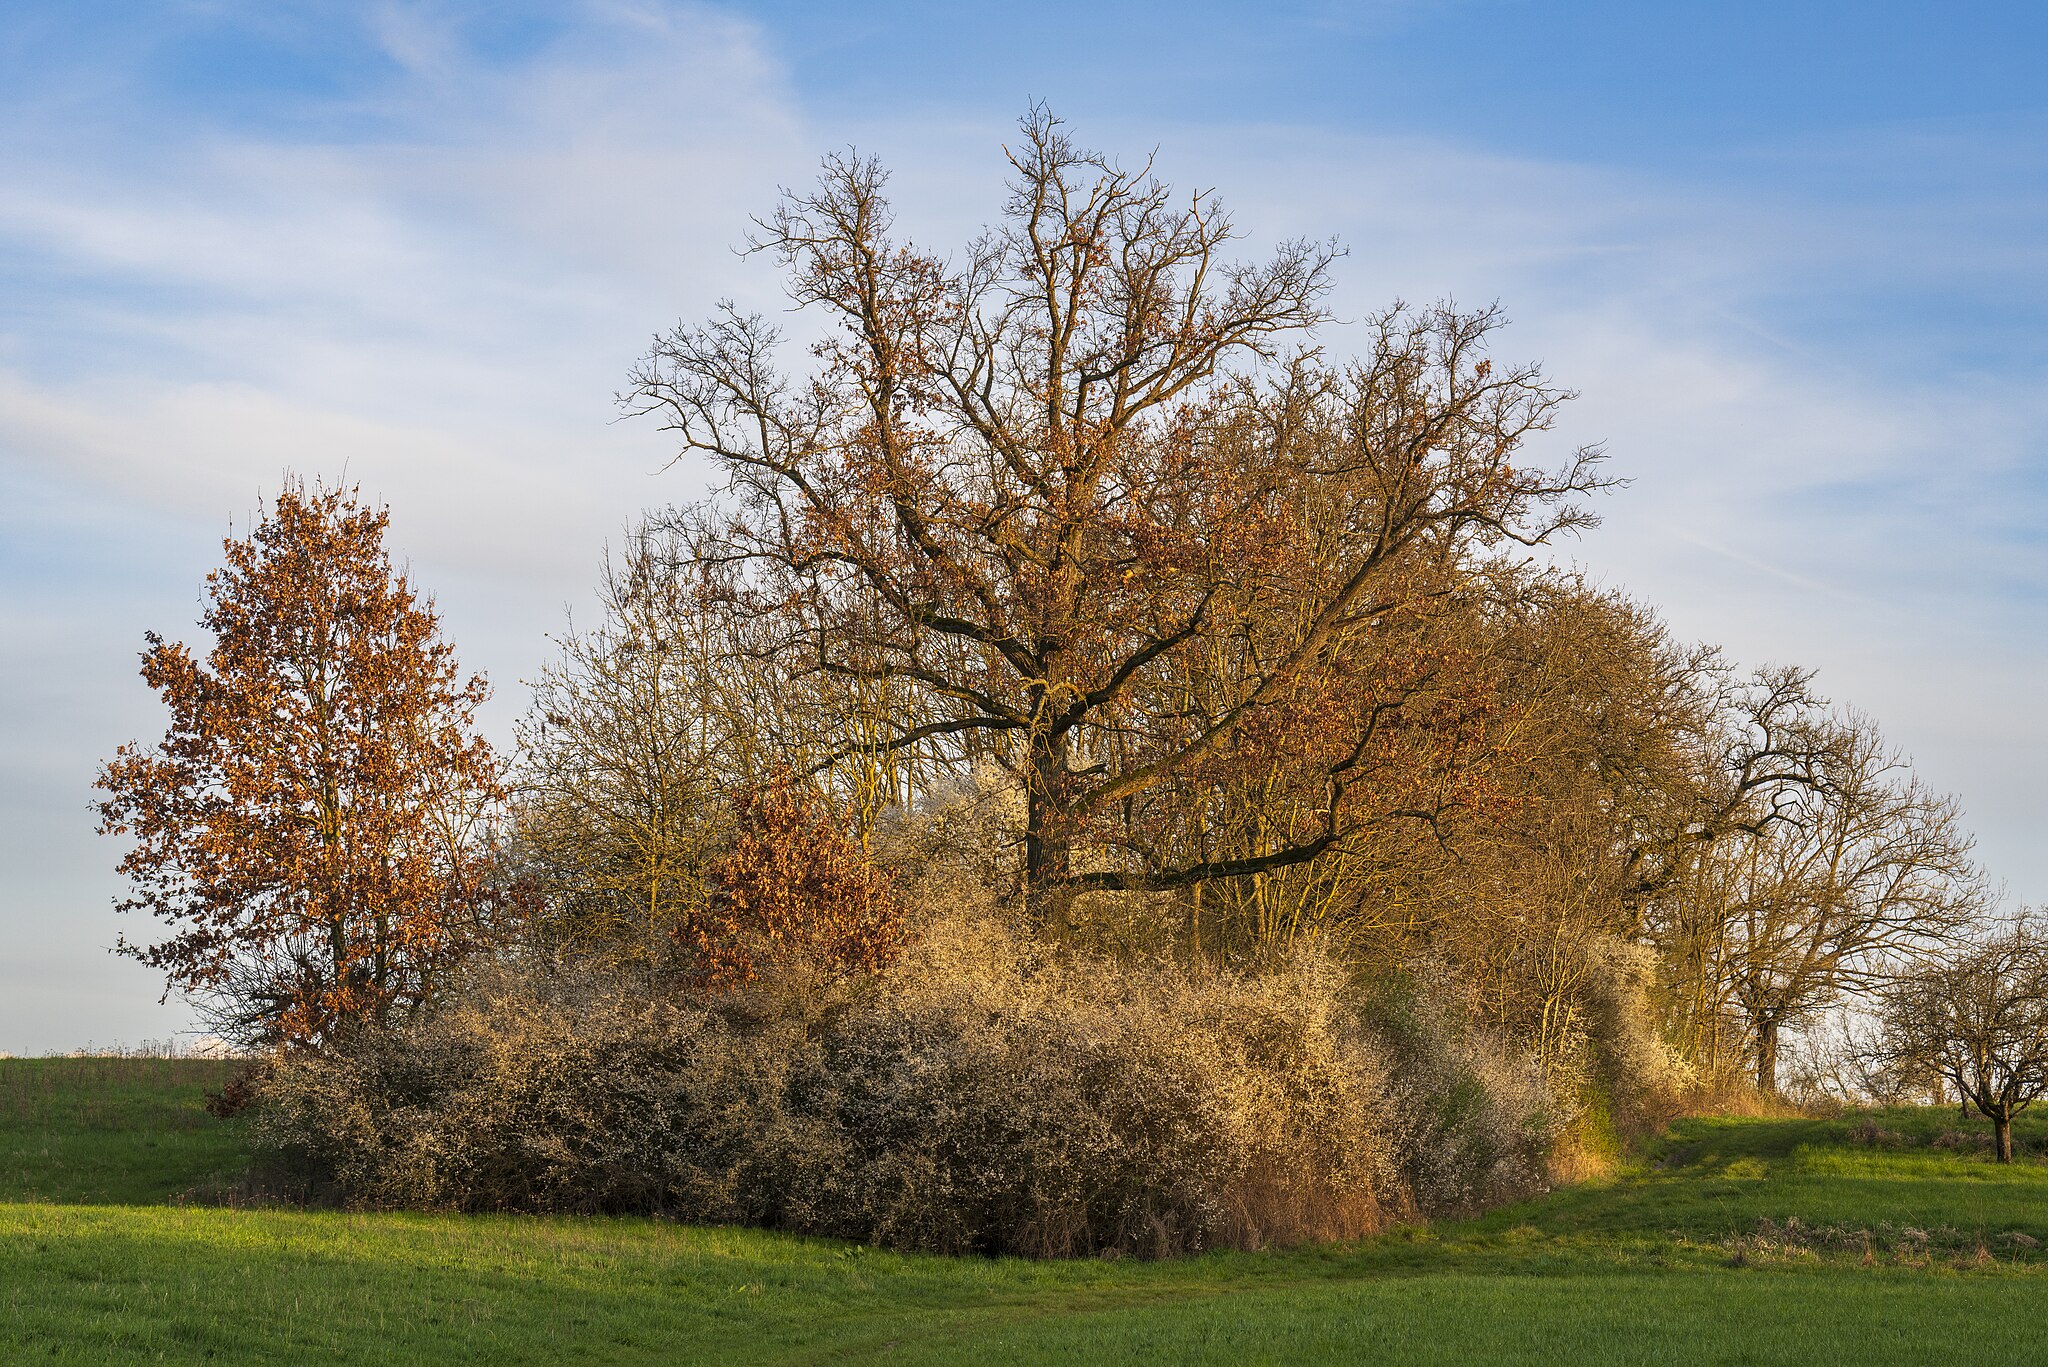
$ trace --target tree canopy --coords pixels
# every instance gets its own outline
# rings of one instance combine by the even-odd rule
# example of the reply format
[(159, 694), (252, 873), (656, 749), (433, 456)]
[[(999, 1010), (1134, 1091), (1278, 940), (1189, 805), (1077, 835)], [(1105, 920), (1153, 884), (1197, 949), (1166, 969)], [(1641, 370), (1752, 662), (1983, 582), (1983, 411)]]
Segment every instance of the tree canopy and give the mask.
[[(1578, 450), (1550, 470), (1521, 451), (1567, 396), (1532, 366), (1498, 365), (1486, 352), (1498, 312), (1393, 308), (1371, 321), (1365, 355), (1339, 365), (1313, 348), (1336, 248), (1294, 240), (1258, 264), (1229, 261), (1232, 221), (1208, 194), (1180, 198), (1149, 174), (1080, 148), (1048, 113), (1025, 120), (1001, 223), (951, 260), (896, 239), (880, 167), (855, 157), (829, 159), (817, 190), (787, 197), (754, 244), (784, 265), (790, 297), (832, 324), (806, 375), (780, 369), (778, 329), (734, 310), (664, 336), (633, 375), (627, 405), (660, 415), (686, 450), (711, 456), (728, 495), (683, 517), (703, 591), (781, 628), (763, 647), (794, 672), (819, 671), (869, 686), (886, 726), (855, 744), (940, 765), (984, 758), (1004, 767), (1024, 795), (1024, 881), (1042, 917), (1057, 924), (1073, 888), (1173, 888), (1306, 862), (1329, 850), (1399, 731), (1406, 700), (1440, 678), (1439, 661), (1403, 627), (1454, 590), (1471, 549), (1506, 539), (1535, 543), (1589, 518), (1574, 496), (1599, 487), (1596, 450)], [(1321, 817), (1254, 849), (1215, 853), (1170, 845), (1160, 810), (1200, 806), (1236, 756), (1282, 744), (1313, 760), (1304, 782)], [(1424, 817), (1444, 794), (1427, 783), (1409, 805)]]
[(490, 748), (472, 726), (487, 689), (482, 676), (463, 677), (432, 606), (392, 564), (383, 544), (389, 513), (363, 505), (352, 491), (290, 482), (250, 535), (225, 541), (225, 565), (209, 575), (202, 626), (214, 639), (204, 655), (150, 633), (140, 672), (171, 712), (169, 730), (155, 745), (124, 744), (99, 773), (101, 831), (134, 839), (120, 866), (133, 891), (119, 906), (170, 922), (175, 933), (153, 944), (122, 939), (119, 950), (166, 972), (168, 985), (200, 997), (221, 1034), (244, 1043), (320, 1040), (353, 1020), (384, 1018), (425, 998), (441, 971), (476, 943), (489, 904), (481, 820), (501, 790)]

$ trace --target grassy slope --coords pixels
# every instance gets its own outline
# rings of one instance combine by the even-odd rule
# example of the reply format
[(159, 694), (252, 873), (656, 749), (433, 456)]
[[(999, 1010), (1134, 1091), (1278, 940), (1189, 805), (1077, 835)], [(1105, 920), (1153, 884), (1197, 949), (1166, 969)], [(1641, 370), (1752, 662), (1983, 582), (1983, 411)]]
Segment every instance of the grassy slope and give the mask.
[[(1210, 1257), (1165, 1264), (970, 1262), (894, 1255), (750, 1231), (690, 1229), (653, 1221), (438, 1217), (209, 1209), (164, 1200), (232, 1163), (235, 1137), (197, 1112), (198, 1075), (150, 1088), (182, 1065), (144, 1064), (64, 1075), (62, 1062), (0, 1062), (0, 1148), (9, 1203), (0, 1204), (0, 1360), (385, 1363), (726, 1362), (1354, 1362), (1359, 1360), (1782, 1363), (1938, 1361), (2048, 1361), (2048, 1165), (1999, 1169), (1975, 1155), (1927, 1147), (1953, 1113), (1891, 1113), (1880, 1120), (1907, 1140), (1890, 1147), (1847, 1143), (1854, 1121), (1690, 1122), (1644, 1170), (1452, 1227), (1396, 1233), (1356, 1249)], [(1790, 1216), (1832, 1235), (1778, 1233)], [(2042, 1241), (2032, 1252), (2008, 1232)]]
[(224, 1083), (238, 1065), (229, 1062), (189, 1059), (54, 1058), (0, 1060), (0, 1201), (100, 1202), (123, 1205), (159, 1203), (238, 1168), (243, 1154), (232, 1129), (204, 1112), (203, 1092)]

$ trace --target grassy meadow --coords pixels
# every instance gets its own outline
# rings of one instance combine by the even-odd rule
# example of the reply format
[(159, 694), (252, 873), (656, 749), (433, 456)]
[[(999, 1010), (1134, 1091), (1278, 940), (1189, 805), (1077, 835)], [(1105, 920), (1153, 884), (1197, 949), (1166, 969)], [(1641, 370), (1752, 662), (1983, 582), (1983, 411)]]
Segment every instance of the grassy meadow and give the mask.
[[(227, 1065), (189, 1060), (0, 1060), (0, 1362), (423, 1363), (1259, 1363), (1363, 1362), (2032, 1363), (2048, 1360), (2048, 1167), (2034, 1156), (2002, 1169), (1982, 1153), (1983, 1126), (1960, 1124), (1953, 1110), (1895, 1111), (1826, 1120), (1689, 1120), (1624, 1171), (1468, 1222), (1392, 1232), (1357, 1246), (1154, 1262), (961, 1260), (902, 1255), (747, 1230), (689, 1228), (653, 1220), (364, 1214), (207, 1205), (232, 1179), (243, 1152), (233, 1124), (212, 1120), (199, 1103)], [(2018, 1131), (2030, 1156), (2048, 1144), (2037, 1120)]]

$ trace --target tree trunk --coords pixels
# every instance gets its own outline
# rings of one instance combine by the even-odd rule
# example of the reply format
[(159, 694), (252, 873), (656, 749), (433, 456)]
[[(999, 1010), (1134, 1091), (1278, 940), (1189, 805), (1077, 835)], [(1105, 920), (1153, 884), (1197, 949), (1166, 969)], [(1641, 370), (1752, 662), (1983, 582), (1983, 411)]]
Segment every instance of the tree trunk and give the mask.
[(1033, 925), (1050, 938), (1060, 941), (1067, 939), (1070, 894), (1071, 848), (1066, 806), (1067, 788), (1070, 781), (1065, 743), (1033, 741), (1027, 779), (1024, 882), (1027, 913)]
[(1029, 804), (1030, 811), (1025, 838), (1025, 895), (1027, 912), (1033, 925), (1053, 940), (1064, 940), (1068, 932), (1068, 890), (1066, 885), (1070, 869), (1070, 851), (1065, 842), (1048, 837), (1037, 818), (1040, 801), (1034, 794)]
[(2003, 1113), (1993, 1117), (1996, 1137), (1996, 1157), (1998, 1162), (2008, 1164), (2013, 1161), (2013, 1145), (2011, 1129), (2012, 1122), (2010, 1114)]
[(1758, 1021), (1755, 1028), (1756, 1083), (1759, 1090), (1768, 1095), (1775, 1095), (1777, 1090), (1776, 1079), (1780, 1028), (1774, 1019), (1764, 1018)]

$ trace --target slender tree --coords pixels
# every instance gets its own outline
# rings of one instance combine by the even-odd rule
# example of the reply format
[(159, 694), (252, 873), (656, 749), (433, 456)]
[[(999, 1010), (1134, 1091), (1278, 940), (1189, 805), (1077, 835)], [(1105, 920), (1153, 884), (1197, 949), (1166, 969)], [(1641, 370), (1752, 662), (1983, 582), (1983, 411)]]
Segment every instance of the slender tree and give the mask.
[(730, 823), (729, 798), (750, 738), (769, 728), (756, 707), (731, 705), (727, 684), (744, 678), (715, 669), (723, 650), (709, 635), (721, 622), (690, 612), (689, 596), (663, 574), (645, 541), (636, 539), (621, 562), (609, 563), (600, 588), (604, 617), (593, 629), (571, 630), (559, 641), (560, 657), (536, 678), (532, 706), (520, 727), (514, 799), (515, 852), (524, 879), (537, 898), (533, 929), (562, 942), (644, 953), (666, 944), (704, 901), (704, 872)]
[(759, 647), (774, 630), (705, 602), (673, 570), (679, 555), (673, 534), (644, 525), (608, 564), (600, 587), (601, 619), (558, 639), (559, 655), (535, 680), (532, 706), (520, 725), (513, 809), (514, 855), (537, 915), (528, 928), (561, 942), (656, 955), (673, 946), (678, 930), (705, 910), (708, 864), (723, 853), (735, 827), (734, 811), (792, 772), (808, 775), (831, 810), (846, 814), (861, 845), (870, 843), (880, 811), (898, 800), (900, 758), (856, 742), (882, 732), (887, 712), (861, 682), (815, 671), (790, 672), (776, 652)]
[(1726, 841), (1712, 857), (1723, 864), (1716, 944), (1717, 969), (1729, 1000), (1745, 1022), (1758, 1088), (1775, 1090), (1780, 1034), (1850, 992), (1868, 992), (1886, 982), (1891, 957), (1937, 944), (1969, 927), (1983, 908), (1983, 889), (1954, 800), (1928, 790), (1867, 718), (1851, 715), (1832, 721), (1813, 785), (1777, 795), (1780, 819), (1741, 839)]
[(500, 787), (489, 746), (472, 732), (474, 711), (488, 692), (481, 676), (463, 678), (432, 607), (392, 565), (383, 544), (389, 513), (362, 505), (354, 492), (291, 482), (249, 537), (225, 541), (226, 565), (209, 575), (202, 625), (215, 639), (203, 658), (150, 632), (140, 673), (171, 710), (170, 728), (155, 746), (123, 745), (99, 773), (101, 832), (134, 839), (120, 866), (132, 887), (120, 910), (147, 912), (176, 928), (167, 940), (143, 945), (122, 938), (117, 950), (166, 972), (168, 990), (194, 995), (223, 1035), (250, 1044), (320, 1042), (351, 1021), (378, 1020), (425, 1000), (447, 967), (478, 943), (487, 906), (483, 829)]

